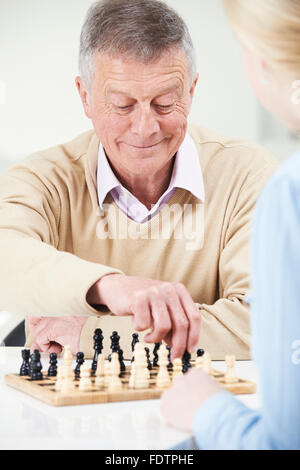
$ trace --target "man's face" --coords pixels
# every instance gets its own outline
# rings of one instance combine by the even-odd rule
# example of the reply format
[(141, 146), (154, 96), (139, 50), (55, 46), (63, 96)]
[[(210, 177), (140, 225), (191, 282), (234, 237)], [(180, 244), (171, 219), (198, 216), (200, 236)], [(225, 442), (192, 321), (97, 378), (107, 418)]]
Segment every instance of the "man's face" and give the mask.
[(170, 53), (166, 53), (154, 63), (144, 64), (135, 60), (128, 60), (106, 54), (96, 54), (94, 58), (95, 74), (89, 91), (78, 77), (76, 82), (83, 102), (86, 114), (92, 121), (95, 131), (103, 146), (114, 168), (123, 175), (154, 175), (170, 161), (180, 146), (186, 134), (187, 120), (197, 79), (191, 84), (185, 53), (179, 49)]

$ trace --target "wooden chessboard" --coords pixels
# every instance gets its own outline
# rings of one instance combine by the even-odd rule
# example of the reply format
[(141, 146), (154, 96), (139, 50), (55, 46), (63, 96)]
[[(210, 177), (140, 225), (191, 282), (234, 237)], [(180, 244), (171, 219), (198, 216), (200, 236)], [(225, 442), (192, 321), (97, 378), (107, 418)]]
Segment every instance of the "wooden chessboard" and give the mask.
[[(43, 373), (44, 380), (39, 381), (32, 381), (30, 377), (26, 376), (20, 376), (17, 374), (10, 374), (5, 376), (5, 382), (10, 386), (44, 402), (53, 406), (64, 406), (88, 404), (141, 400), (158, 399), (165, 389), (156, 387), (156, 380), (158, 369), (153, 369), (150, 373), (150, 387), (147, 389), (129, 389), (130, 370), (131, 366), (127, 366), (122, 378), (123, 390), (116, 392), (111, 392), (104, 388), (100, 389), (95, 386), (95, 378), (91, 376), (92, 384), (91, 389), (87, 391), (83, 391), (79, 390), (79, 379), (74, 379), (75, 387), (74, 391), (66, 395), (55, 390), (56, 377), (48, 377), (47, 373)], [(256, 392), (256, 387), (255, 383), (240, 378), (237, 383), (229, 384), (225, 383), (224, 378), (224, 373), (220, 372), (214, 370), (214, 379), (223, 387), (234, 394), (252, 394)], [(169, 376), (172, 378), (172, 371)]]

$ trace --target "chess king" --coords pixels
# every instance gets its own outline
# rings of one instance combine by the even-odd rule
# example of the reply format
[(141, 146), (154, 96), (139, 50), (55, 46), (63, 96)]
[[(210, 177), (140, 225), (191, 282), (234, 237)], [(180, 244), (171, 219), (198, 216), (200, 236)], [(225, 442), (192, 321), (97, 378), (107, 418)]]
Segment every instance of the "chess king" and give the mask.
[[(194, 351), (200, 345), (210, 351), (213, 359), (223, 359), (225, 352), (241, 359), (249, 358), (249, 310), (244, 301), (248, 291), (248, 244), (249, 226), (256, 199), (276, 165), (266, 151), (256, 146), (217, 135), (196, 125), (188, 126), (188, 119), (198, 79), (193, 45), (187, 28), (180, 16), (163, 2), (154, 0), (108, 0), (97, 2), (89, 9), (81, 34), (79, 69), (76, 85), (87, 117), (91, 120), (93, 129), (68, 142), (37, 153), (9, 170), (2, 179), (0, 194), (0, 251), (2, 264), (7, 268), (0, 273), (0, 309), (27, 314), (27, 344), (41, 351), (58, 352), (66, 344), (71, 344), (73, 354), (80, 350), (88, 357), (93, 353), (91, 338), (95, 328), (101, 328), (106, 339), (114, 329), (120, 333), (124, 357), (131, 357), (130, 340), (133, 331), (145, 332), (144, 341), (154, 343), (163, 340), (172, 348), (172, 357), (181, 356), (185, 350)], [(103, 353), (108, 352), (109, 344), (105, 344)]]

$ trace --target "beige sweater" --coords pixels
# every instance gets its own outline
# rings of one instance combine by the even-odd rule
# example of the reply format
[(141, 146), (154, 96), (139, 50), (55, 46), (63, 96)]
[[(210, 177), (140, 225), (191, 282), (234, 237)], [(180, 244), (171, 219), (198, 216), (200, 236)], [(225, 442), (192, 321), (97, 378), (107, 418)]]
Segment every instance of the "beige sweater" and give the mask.
[[(168, 281), (178, 281), (185, 284), (195, 302), (199, 303), (203, 321), (199, 346), (209, 351), (215, 359), (223, 359), (225, 354), (231, 353), (242, 359), (249, 359), (249, 311), (243, 300), (249, 289), (248, 260), (248, 237), (253, 208), (261, 188), (275, 167), (275, 163), (265, 150), (255, 146), (217, 136), (197, 127), (192, 127), (189, 131), (197, 146), (204, 179), (206, 199), (202, 204), (189, 192), (178, 188), (168, 204), (151, 222), (141, 225), (129, 220), (117, 207), (109, 195), (106, 200), (109, 210), (101, 214), (98, 205), (96, 179), (97, 157), (99, 141), (93, 131), (85, 133), (73, 141), (33, 155), (7, 172), (2, 179), (0, 193), (0, 254), (2, 262), (0, 285), (0, 309), (31, 315), (79, 315), (89, 316), (81, 334), (81, 350), (91, 356), (93, 330), (100, 326), (104, 332), (106, 353), (109, 347), (111, 331), (117, 330), (121, 337), (121, 344), (126, 357), (131, 357), (130, 347), (132, 330), (130, 317), (124, 318), (102, 314), (87, 303), (86, 294), (90, 287), (105, 274), (116, 272)], [(199, 213), (200, 228), (196, 229), (199, 245), (196, 250), (188, 236), (175, 236), (186, 204), (194, 216)], [(173, 222), (169, 223), (165, 233), (167, 208), (175, 208)], [(33, 340), (29, 336), (27, 346)]]

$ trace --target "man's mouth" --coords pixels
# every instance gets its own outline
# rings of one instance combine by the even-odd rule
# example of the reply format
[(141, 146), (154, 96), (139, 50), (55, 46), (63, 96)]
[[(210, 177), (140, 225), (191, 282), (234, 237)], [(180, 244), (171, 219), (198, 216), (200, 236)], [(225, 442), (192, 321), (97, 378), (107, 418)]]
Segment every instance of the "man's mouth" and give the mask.
[(139, 150), (150, 150), (156, 147), (162, 143), (164, 139), (163, 140), (157, 143), (149, 145), (135, 145), (124, 142), (122, 143), (134, 149)]

